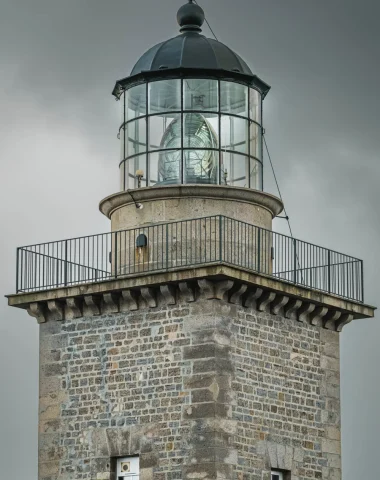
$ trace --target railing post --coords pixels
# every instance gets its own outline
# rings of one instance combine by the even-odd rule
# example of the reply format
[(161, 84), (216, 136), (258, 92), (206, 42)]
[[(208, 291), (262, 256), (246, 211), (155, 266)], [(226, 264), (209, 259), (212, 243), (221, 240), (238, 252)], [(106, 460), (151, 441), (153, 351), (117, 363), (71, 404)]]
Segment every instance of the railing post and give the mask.
[(328, 250), (328, 293), (331, 293), (331, 252), (332, 251)]
[[(59, 281), (62, 276), (62, 271), (60, 272), (61, 259), (59, 257), (59, 249), (58, 242), (54, 242), (56, 243), (56, 287), (58, 287), (60, 283)], [(54, 243), (53, 245), (53, 256), (54, 254)], [(60, 274), (61, 272), (61, 276), (60, 278)], [(62, 253), (62, 250), (61, 251)]]
[(24, 283), (24, 280), (23, 275), (25, 258), (24, 251), (22, 247), (20, 250), (21, 251), (20, 256), (20, 265), (21, 263), (20, 272), (19, 281), (20, 287), (20, 291), (22, 291)]
[(219, 261), (222, 262), (223, 260), (222, 238), (223, 220), (223, 218), (220, 214), (219, 216)]
[(169, 225), (167, 222), (166, 227), (166, 270), (168, 270), (169, 266)]
[(67, 255), (68, 257), (68, 247), (67, 240), (65, 240), (65, 253), (64, 270), (64, 285), (67, 286), (67, 279), (68, 274), (67, 270), (68, 260)]
[(296, 239), (293, 239), (293, 282), (296, 283), (297, 283), (297, 250)]
[(19, 254), (20, 248), (17, 248), (16, 253), (16, 293), (20, 292), (19, 291)]
[(257, 248), (258, 252), (257, 265), (257, 270), (260, 274), (261, 268), (261, 228), (259, 227), (257, 227), (258, 231), (258, 235)]
[(364, 303), (364, 271), (363, 269), (364, 265), (363, 260), (360, 260), (361, 272), (361, 302)]
[(117, 236), (117, 232), (114, 232), (115, 238), (115, 248), (114, 265), (114, 276), (116, 279), (118, 275), (117, 271), (118, 267), (117, 262), (117, 251), (118, 247)]

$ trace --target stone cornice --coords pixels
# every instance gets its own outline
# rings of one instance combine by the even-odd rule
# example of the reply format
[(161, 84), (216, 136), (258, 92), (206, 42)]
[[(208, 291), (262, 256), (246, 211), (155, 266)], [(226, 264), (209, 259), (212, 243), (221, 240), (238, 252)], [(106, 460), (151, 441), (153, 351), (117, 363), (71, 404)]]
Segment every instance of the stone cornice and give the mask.
[(357, 303), (264, 276), (250, 273), (227, 265), (211, 266), (212, 265), (179, 271), (142, 275), (104, 282), (88, 284), (39, 292), (27, 293), (8, 296), (9, 305), (25, 309), (40, 323), (50, 320), (59, 321), (76, 318), (132, 311), (164, 305), (175, 305), (178, 301), (193, 302), (199, 299), (217, 299), (252, 309), (282, 316), (332, 330), (341, 331), (343, 327), (354, 319), (374, 317), (374, 307)]
[(197, 197), (204, 199), (214, 200), (218, 199), (243, 202), (260, 206), (268, 210), (271, 214), (273, 218), (280, 214), (283, 209), (283, 204), (280, 199), (270, 194), (258, 190), (220, 185), (175, 185), (171, 186), (155, 186), (132, 190), (133, 200), (129, 191), (123, 191), (107, 197), (101, 201), (99, 207), (101, 212), (109, 218), (115, 210), (121, 207), (135, 202), (142, 203), (176, 198)]

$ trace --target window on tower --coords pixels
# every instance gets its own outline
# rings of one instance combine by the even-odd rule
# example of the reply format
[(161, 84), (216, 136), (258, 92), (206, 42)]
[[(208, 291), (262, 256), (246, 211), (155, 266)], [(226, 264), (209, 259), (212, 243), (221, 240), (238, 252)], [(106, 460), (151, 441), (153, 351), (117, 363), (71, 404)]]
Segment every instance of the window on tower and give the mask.
[(271, 480), (283, 480), (283, 474), (281, 472), (273, 471), (272, 470), (271, 476)]
[(285, 471), (273, 470), (271, 472), (271, 480), (291, 480), (291, 475), (289, 471)]
[(134, 480), (139, 480), (139, 456), (134, 456), (132, 457), (128, 457), (120, 458), (116, 459), (116, 476), (117, 480), (127, 480), (125, 479)]

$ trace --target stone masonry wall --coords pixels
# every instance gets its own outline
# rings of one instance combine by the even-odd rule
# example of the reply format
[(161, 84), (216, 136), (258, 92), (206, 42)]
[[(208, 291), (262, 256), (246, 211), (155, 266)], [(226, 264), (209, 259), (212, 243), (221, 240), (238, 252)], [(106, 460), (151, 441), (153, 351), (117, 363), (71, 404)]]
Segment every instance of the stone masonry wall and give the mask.
[(210, 479), (269, 480), (271, 467), (291, 471), (291, 480), (319, 479), (340, 480), (339, 334), (295, 319), (243, 307), (220, 300), (201, 297), (190, 303), (177, 294), (176, 305), (169, 305), (159, 298), (157, 307), (151, 308), (140, 298), (137, 311), (89, 316), (62, 321), (50, 320), (40, 325), (40, 411), (39, 434), (39, 480), (114, 480), (114, 459), (119, 456), (140, 455), (141, 480)]

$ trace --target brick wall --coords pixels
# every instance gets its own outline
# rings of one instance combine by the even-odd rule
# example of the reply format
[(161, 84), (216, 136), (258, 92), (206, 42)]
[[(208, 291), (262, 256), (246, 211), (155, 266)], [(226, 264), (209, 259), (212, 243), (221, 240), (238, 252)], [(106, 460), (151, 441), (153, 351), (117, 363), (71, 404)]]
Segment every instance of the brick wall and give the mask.
[(141, 302), (137, 311), (48, 322), (40, 324), (40, 414), (39, 437), (39, 480), (89, 479), (113, 480), (114, 463), (110, 459), (121, 456), (140, 454), (141, 480), (157, 480), (227, 478), (243, 480), (269, 480), (271, 467), (292, 471), (292, 480), (316, 478), (340, 480), (339, 334), (295, 319), (249, 309), (220, 300), (201, 298), (189, 303), (179, 297), (176, 305), (165, 305), (162, 298), (154, 309)]

